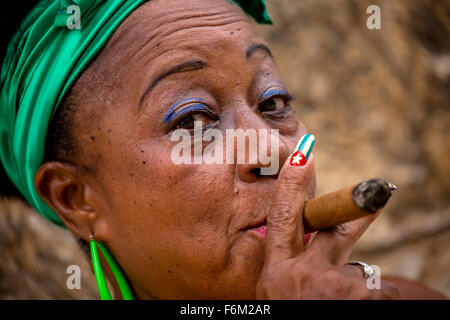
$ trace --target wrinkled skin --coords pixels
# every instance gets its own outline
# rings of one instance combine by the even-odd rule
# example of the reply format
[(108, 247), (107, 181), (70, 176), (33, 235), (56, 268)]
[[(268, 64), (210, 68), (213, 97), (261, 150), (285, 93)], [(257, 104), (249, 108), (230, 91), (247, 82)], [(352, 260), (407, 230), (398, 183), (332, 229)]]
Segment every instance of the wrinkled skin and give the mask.
[[(147, 299), (187, 298), (191, 299), (284, 298), (296, 299), (307, 298), (396, 298), (398, 293), (394, 285), (386, 282), (381, 290), (367, 290), (360, 267), (344, 266), (352, 246), (373, 220), (362, 219), (339, 228), (318, 234), (308, 249), (304, 248), (302, 222), (299, 215), (305, 200), (315, 196), (314, 155), (305, 167), (285, 167), (273, 176), (260, 176), (255, 169), (261, 164), (195, 165), (175, 165), (170, 159), (171, 151), (176, 142), (171, 141), (170, 134), (174, 128), (189, 128), (193, 116), (167, 123), (163, 120), (171, 106), (179, 101), (189, 98), (202, 101), (217, 117), (201, 112), (196, 115), (203, 123), (223, 131), (230, 128), (278, 129), (280, 133), (280, 165), (285, 163), (298, 140), (307, 130), (288, 106), (288, 96), (273, 97), (269, 103), (277, 110), (267, 110), (260, 103), (261, 96), (269, 89), (286, 90), (271, 54), (261, 46), (249, 53), (254, 44), (266, 44), (253, 30), (250, 22), (238, 7), (222, 0), (207, 1), (153, 0), (142, 5), (125, 20), (96, 59), (73, 87), (71, 96), (83, 110), (73, 115), (78, 125), (73, 132), (77, 153), (76, 159), (43, 163), (36, 176), (36, 187), (40, 195), (57, 213), (73, 233), (87, 241), (92, 233), (96, 240), (105, 243), (124, 270), (138, 298)], [(194, 60), (201, 66), (172, 74), (151, 85), (159, 76), (178, 64)], [(267, 239), (262, 237), (248, 227), (267, 216)]]

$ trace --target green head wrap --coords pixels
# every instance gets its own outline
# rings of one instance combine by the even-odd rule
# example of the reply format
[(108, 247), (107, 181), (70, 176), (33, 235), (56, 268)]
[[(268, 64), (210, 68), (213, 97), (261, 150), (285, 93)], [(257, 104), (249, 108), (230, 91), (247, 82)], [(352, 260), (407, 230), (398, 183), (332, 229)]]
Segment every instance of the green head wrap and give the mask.
[[(34, 187), (34, 177), (44, 158), (45, 143), (48, 126), (65, 95), (83, 71), (105, 44), (124, 19), (146, 0), (43, 0), (32, 10), (23, 23), (21, 29), (13, 38), (6, 54), (1, 75), (0, 108), (0, 159), (8, 176), (29, 203), (46, 218), (57, 225), (64, 226), (57, 215), (39, 196)], [(259, 23), (272, 24), (266, 11), (264, 0), (230, 0), (240, 6)], [(67, 26), (73, 22), (71, 4), (80, 7), (81, 29), (70, 30)]]

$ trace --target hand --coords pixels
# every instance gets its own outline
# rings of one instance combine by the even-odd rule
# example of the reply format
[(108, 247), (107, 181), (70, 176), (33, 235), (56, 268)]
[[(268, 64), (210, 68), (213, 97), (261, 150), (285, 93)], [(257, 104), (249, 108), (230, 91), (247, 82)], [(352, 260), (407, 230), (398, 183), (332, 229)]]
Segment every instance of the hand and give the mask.
[(333, 229), (319, 232), (306, 249), (303, 242), (304, 230), (302, 213), (308, 186), (313, 176), (313, 154), (304, 167), (292, 167), (287, 160), (280, 173), (277, 184), (275, 195), (267, 221), (265, 261), (256, 289), (256, 298), (261, 299), (393, 299), (398, 298), (398, 290), (391, 282), (381, 281), (381, 289), (368, 289), (362, 270), (359, 266), (351, 265), (345, 265), (350, 255), (354, 243), (358, 240), (378, 214), (343, 224)]

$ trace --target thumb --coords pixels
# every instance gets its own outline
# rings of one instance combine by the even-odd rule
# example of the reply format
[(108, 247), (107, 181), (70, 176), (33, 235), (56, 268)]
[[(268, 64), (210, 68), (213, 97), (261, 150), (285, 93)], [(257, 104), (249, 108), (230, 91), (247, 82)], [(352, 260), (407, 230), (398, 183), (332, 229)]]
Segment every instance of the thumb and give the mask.
[(293, 154), (286, 161), (279, 175), (277, 183), (273, 202), (267, 217), (266, 246), (265, 258), (267, 263), (272, 264), (296, 256), (303, 248), (303, 209), (307, 194), (308, 188), (313, 178), (314, 166), (314, 159), (311, 153), (316, 140), (312, 134), (305, 134), (299, 141)]

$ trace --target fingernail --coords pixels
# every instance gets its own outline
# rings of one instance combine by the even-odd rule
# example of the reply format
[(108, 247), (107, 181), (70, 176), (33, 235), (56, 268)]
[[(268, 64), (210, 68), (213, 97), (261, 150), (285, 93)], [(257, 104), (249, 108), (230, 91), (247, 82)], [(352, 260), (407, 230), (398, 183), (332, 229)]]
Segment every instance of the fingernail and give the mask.
[(310, 155), (315, 143), (315, 138), (313, 134), (307, 133), (300, 139), (295, 148), (294, 152), (291, 157), (290, 162), (291, 166), (304, 166), (307, 162), (310, 156)]

